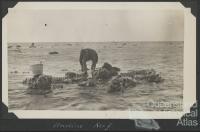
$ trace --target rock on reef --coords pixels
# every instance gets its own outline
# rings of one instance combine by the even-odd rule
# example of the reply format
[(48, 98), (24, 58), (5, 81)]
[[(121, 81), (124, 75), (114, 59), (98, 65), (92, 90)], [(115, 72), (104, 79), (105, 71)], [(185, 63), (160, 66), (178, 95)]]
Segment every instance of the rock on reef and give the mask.
[(158, 83), (164, 81), (164, 79), (159, 75), (161, 74), (155, 73), (157, 72), (153, 69), (147, 69), (145, 70), (133, 70), (126, 73), (121, 73), (120, 76), (130, 77), (136, 81), (138, 83), (153, 82)]
[(109, 83), (110, 85), (108, 89), (108, 92), (110, 92), (125, 91), (123, 90), (129, 87), (134, 87), (138, 84), (147, 83), (153, 83), (151, 82), (159, 83), (164, 81), (164, 79), (158, 74), (157, 74), (155, 70), (151, 69), (146, 69), (148, 70), (134, 70), (126, 73), (122, 73), (116, 77), (112, 79)]
[(28, 78), (23, 81), (24, 84), (28, 84), (28, 87), (34, 89), (50, 89), (51, 88), (52, 78), (51, 76), (43, 75), (36, 75), (38, 76), (34, 76), (33, 78), (28, 79)]
[(49, 54), (53, 55), (54, 54), (58, 54), (58, 52), (56, 51), (52, 51), (54, 52), (49, 52)]
[(116, 67), (114, 67), (110, 64), (108, 63), (104, 63), (103, 66), (98, 69), (94, 70), (92, 74), (92, 78), (88, 78), (88, 74), (86, 73), (67, 72), (64, 77), (54, 77), (46, 75), (39, 75), (35, 76), (32, 78), (28, 78), (23, 81), (24, 84), (28, 84), (28, 87), (34, 89), (49, 89), (53, 86), (55, 88), (59, 86), (56, 84), (62, 84), (60, 85), (67, 84), (76, 84), (80, 86), (87, 87), (94, 87), (100, 85), (105, 84), (107, 89), (107, 92), (111, 93), (114, 92), (122, 92), (127, 88), (132, 88), (136, 86), (137, 85), (147, 83), (159, 83), (164, 81), (164, 80), (156, 71), (152, 69), (138, 70), (134, 70), (123, 73), (117, 74), (120, 72), (120, 68)]
[(113, 92), (122, 91), (123, 93), (124, 89), (125, 89), (129, 87), (135, 87), (136, 85), (136, 83), (133, 79), (129, 77), (124, 77), (118, 76), (114, 78), (109, 82), (110, 85), (107, 91), (109, 92)]
[(98, 69), (93, 72), (93, 76), (95, 79), (108, 80), (112, 78), (113, 76), (117, 76), (119, 71), (120, 71), (120, 68), (114, 67), (112, 67), (112, 65), (108, 63), (104, 63), (104, 65)]

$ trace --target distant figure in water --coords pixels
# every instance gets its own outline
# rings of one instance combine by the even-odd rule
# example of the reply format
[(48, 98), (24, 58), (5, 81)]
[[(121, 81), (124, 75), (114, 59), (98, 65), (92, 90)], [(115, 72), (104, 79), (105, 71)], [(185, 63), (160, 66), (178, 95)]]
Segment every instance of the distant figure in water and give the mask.
[(28, 47), (31, 48), (35, 48), (36, 47), (34, 43), (33, 43)]
[(96, 51), (92, 49), (88, 48), (84, 49), (83, 48), (80, 52), (80, 57), (79, 59), (81, 67), (81, 71), (85, 73), (86, 75), (87, 73), (87, 69), (88, 71), (86, 62), (88, 61), (92, 61), (92, 67), (91, 65), (92, 75), (94, 70), (95, 70), (97, 62), (98, 62), (98, 56)]

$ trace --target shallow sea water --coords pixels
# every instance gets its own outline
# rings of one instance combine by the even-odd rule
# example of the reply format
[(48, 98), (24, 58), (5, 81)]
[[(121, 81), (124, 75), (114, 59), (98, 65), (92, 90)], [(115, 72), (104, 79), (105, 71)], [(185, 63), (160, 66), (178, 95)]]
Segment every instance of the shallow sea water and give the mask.
[[(183, 90), (183, 42), (125, 42), (81, 43), (35, 43), (36, 48), (29, 48), (30, 43), (9, 43), (8, 46), (13, 46), (8, 48), (8, 99), (9, 109), (22, 110), (102, 110), (127, 110), (166, 111), (177, 111), (182, 110)], [(79, 53), (82, 48), (92, 48), (96, 50), (99, 56), (99, 60), (97, 66), (98, 67), (102, 66), (104, 62), (108, 62), (114, 66), (119, 67), (122, 71), (120, 72), (126, 72), (129, 70), (150, 69), (154, 69), (166, 80), (162, 83), (157, 84), (153, 83), (137, 85), (136, 87), (126, 89), (123, 93), (107, 93), (106, 88), (108, 86), (90, 87), (81, 87), (76, 84), (65, 84), (63, 88), (56, 88), (44, 94), (30, 94), (28, 91), (27, 86), (22, 84), (23, 79), (33, 76), (30, 70), (31, 64), (36, 64), (42, 61), (44, 65), (44, 74), (56, 76), (64, 76), (65, 72), (70, 71), (80, 72)], [(52, 55), (48, 54), (53, 51), (57, 51), (60, 54)], [(19, 49), (16, 48), (17, 44), (21, 46)]]

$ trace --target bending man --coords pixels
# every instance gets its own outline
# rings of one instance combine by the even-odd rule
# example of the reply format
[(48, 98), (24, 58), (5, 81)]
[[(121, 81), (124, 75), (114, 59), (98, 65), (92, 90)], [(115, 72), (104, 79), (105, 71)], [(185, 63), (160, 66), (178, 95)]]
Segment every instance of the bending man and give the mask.
[(91, 65), (92, 74), (94, 70), (95, 70), (97, 62), (98, 62), (98, 56), (96, 51), (92, 49), (88, 48), (86, 49), (82, 49), (80, 52), (80, 57), (79, 59), (81, 67), (81, 71), (87, 74), (87, 66), (86, 62), (88, 61), (92, 61), (92, 67)]

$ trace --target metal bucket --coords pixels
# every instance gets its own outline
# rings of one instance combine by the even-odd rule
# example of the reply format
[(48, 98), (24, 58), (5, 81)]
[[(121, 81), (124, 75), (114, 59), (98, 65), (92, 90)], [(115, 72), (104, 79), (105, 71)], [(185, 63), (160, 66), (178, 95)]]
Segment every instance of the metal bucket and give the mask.
[(43, 64), (34, 64), (36, 65), (32, 65), (31, 68), (33, 74), (35, 75), (39, 75), (43, 74)]

